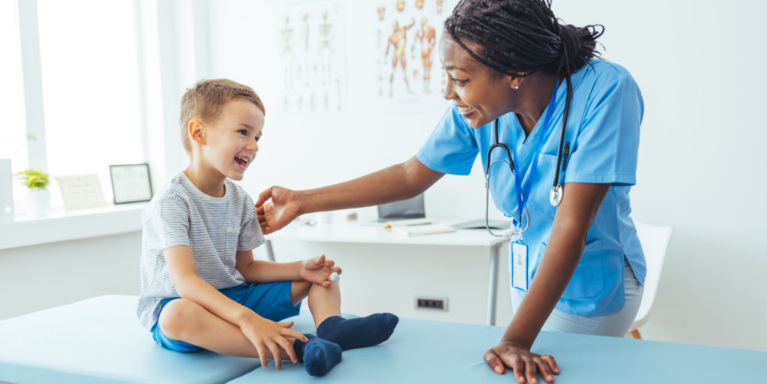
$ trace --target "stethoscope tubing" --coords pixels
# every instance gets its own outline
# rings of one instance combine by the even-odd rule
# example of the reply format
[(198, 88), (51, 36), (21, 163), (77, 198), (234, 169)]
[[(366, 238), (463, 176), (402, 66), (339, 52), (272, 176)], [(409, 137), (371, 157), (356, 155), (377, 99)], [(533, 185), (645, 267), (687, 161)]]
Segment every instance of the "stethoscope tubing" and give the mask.
[[(492, 232), (489, 225), (489, 183), (492, 151), (497, 148), (502, 148), (505, 152), (509, 161), (510, 170), (516, 176), (515, 165), (510, 152), (507, 146), (499, 142), (499, 117), (494, 120), (494, 142), (489, 148), (487, 152), (485, 181), (486, 197), (486, 203), (485, 222), (488, 233), (495, 237), (504, 237), (508, 236), (519, 235), (527, 231), (530, 225), (529, 214), (526, 207), (523, 209), (527, 219), (527, 224), (524, 230), (520, 231), (513, 230), (511, 233), (506, 233), (499, 235)], [(569, 111), (572, 94), (572, 84), (569, 74), (567, 77), (567, 96), (565, 105), (563, 122), (559, 140), (556, 165), (552, 189), (550, 196), (550, 201), (553, 206), (558, 206), (561, 201), (563, 193), (563, 189), (559, 182), (559, 175), (562, 170), (564, 151), (564, 144), (566, 132), (567, 118)], [(522, 214), (520, 211), (519, 221), (521, 225), (522, 219)], [(544, 139), (542, 136), (540, 140)]]

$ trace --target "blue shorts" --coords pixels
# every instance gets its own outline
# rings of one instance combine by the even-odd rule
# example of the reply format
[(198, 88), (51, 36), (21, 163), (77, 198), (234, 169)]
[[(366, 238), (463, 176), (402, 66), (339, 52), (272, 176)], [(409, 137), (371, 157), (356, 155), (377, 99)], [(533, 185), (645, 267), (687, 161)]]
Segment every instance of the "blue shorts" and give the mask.
[[(294, 306), (290, 298), (292, 281), (258, 284), (245, 284), (221, 290), (224, 295), (236, 302), (252, 310), (262, 317), (276, 322), (299, 314), (301, 302)], [(153, 339), (162, 347), (172, 351), (188, 353), (203, 350), (203, 348), (181, 341), (171, 340), (160, 331), (159, 322), (152, 327)], [(179, 298), (162, 299), (160, 314), (166, 304)]]

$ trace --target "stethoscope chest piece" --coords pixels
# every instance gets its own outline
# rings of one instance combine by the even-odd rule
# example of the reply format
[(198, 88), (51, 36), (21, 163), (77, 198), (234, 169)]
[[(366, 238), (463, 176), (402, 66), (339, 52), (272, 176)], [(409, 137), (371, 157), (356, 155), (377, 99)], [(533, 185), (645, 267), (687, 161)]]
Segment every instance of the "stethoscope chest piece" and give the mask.
[(555, 207), (559, 205), (561, 202), (563, 195), (563, 189), (561, 185), (555, 185), (550, 192), (550, 201), (551, 205)]

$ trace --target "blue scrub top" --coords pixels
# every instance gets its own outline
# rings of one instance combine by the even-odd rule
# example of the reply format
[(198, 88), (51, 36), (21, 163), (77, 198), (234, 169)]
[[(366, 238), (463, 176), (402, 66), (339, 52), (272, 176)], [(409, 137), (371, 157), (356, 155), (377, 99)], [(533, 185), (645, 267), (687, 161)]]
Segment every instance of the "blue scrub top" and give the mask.
[[(635, 183), (640, 130), (644, 107), (641, 93), (635, 81), (626, 69), (616, 64), (601, 60), (593, 60), (572, 76), (573, 92), (565, 140), (571, 142), (571, 152), (564, 175), (564, 182), (612, 184), (588, 233), (585, 249), (572, 278), (555, 308), (579, 316), (604, 316), (621, 310), (625, 303), (623, 259), (625, 255), (639, 283), (644, 284), (646, 265), (642, 249), (632, 220), (629, 191)], [(524, 236), (529, 251), (528, 275), (532, 283), (548, 242), (557, 208), (550, 204), (549, 195), (553, 181), (566, 98), (566, 83), (562, 83), (557, 93), (549, 128), (543, 143), (527, 206), (531, 224)], [(452, 105), (416, 156), (426, 166), (438, 172), (459, 175), (468, 175), (478, 154), (485, 169), (487, 150), (494, 140), (492, 122), (476, 130), (469, 126), (456, 107)], [(514, 176), (509, 169), (508, 158), (503, 150), (497, 149), (492, 154), (490, 188), (496, 207), (507, 216), (518, 217)], [(543, 117), (527, 138), (514, 112), (500, 117), (499, 126), (500, 142), (511, 148), (511, 135), (516, 135), (518, 159), (531, 159), (530, 153), (537, 148)], [(521, 168), (529, 170), (528, 164), (524, 164)]]

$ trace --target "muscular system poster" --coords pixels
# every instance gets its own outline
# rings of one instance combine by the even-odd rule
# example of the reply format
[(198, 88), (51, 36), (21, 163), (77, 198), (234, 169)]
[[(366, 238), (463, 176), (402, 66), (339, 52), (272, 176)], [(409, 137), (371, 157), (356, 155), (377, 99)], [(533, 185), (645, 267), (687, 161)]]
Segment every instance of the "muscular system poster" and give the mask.
[(442, 96), (447, 78), (442, 70), (437, 51), (437, 44), (444, 28), (444, 21), (450, 14), (458, 0), (371, 0), (371, 14), (373, 31), (374, 98), (379, 113), (384, 114), (416, 113), (444, 111), (449, 104)]
[(286, 113), (296, 115), (320, 115), (341, 113), (345, 111), (347, 90), (346, 79), (345, 45), (342, 0), (284, 0), (280, 37), (283, 89), (282, 109)]

